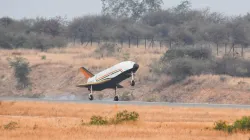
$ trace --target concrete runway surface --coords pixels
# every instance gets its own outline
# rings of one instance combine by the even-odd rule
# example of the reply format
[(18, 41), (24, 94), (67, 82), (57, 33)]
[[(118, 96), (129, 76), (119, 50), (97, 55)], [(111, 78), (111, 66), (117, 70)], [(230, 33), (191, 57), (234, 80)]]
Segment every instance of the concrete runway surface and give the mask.
[(58, 97), (53, 97), (37, 98), (9, 97), (0, 97), (0, 101), (26, 101), (49, 102), (56, 102), (71, 103), (90, 104), (109, 104), (128, 105), (133, 105), (152, 106), (161, 106), (180, 107), (188, 107), (215, 108), (221, 108), (240, 109), (250, 109), (250, 105), (245, 105), (227, 104), (218, 104), (192, 103), (178, 103), (160, 102), (150, 102), (132, 101), (123, 101), (115, 102), (111, 99), (98, 100), (90, 101), (87, 99), (81, 99), (77, 98), (74, 96), (60, 96), (60, 98)]

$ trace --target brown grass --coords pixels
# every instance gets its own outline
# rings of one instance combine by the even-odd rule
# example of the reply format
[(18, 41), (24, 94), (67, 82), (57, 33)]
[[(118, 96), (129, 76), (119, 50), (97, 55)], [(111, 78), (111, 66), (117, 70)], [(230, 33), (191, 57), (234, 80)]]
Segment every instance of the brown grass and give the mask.
[[(0, 106), (0, 131), (0, 139), (17, 140), (50, 139), (52, 140), (57, 139), (63, 140), (76, 139), (134, 139), (138, 140), (145, 139), (164, 139), (187, 140), (226, 140), (247, 140), (250, 136), (250, 134), (239, 133), (231, 135), (221, 132), (217, 132), (211, 129), (214, 122), (222, 119), (231, 122), (245, 115), (250, 115), (250, 111), (241, 109), (223, 109), (201, 108), (188, 108), (159, 106), (143, 106), (121, 105), (108, 105), (86, 104), (62, 103), (30, 102), (2, 102)], [(116, 112), (124, 110), (135, 111), (140, 114), (140, 118), (139, 122), (119, 125), (103, 126), (82, 126), (81, 123), (89, 121), (92, 115), (100, 115), (109, 117), (113, 116)], [(4, 129), (3, 126), (10, 122), (18, 122), (18, 128), (11, 130)]]
[[(69, 45), (63, 48), (56, 48), (50, 49), (46, 52), (41, 52), (37, 50), (28, 50), (24, 49), (10, 50), (0, 50), (0, 96), (5, 95), (12, 95), (41, 94), (45, 95), (70, 93), (79, 95), (88, 94), (87, 89), (77, 88), (74, 86), (76, 85), (87, 82), (83, 75), (79, 71), (79, 67), (83, 66), (85, 67), (95, 74), (120, 62), (125, 60), (125, 55), (130, 60), (139, 63), (140, 67), (136, 75), (136, 87), (134, 88), (129, 86), (129, 79), (120, 84), (126, 87), (118, 91), (121, 96), (123, 92), (129, 92), (136, 96), (136, 100), (149, 100), (149, 98), (155, 98), (156, 101), (165, 101), (162, 97), (167, 96), (166, 101), (186, 102), (198, 102), (246, 104), (250, 104), (250, 78), (237, 78), (228, 76), (224, 76), (226, 78), (221, 78), (222, 76), (206, 75), (191, 77), (184, 81), (171, 86), (166, 86), (170, 78), (162, 75), (160, 77), (151, 72), (151, 65), (161, 57), (167, 50), (167, 48), (160, 48), (158, 47), (145, 49), (144, 46), (131, 46), (131, 48), (125, 45), (122, 47), (121, 52), (117, 52), (112, 57), (98, 58), (95, 51), (99, 45), (95, 44), (86, 46), (75, 44), (77, 45)], [(21, 56), (28, 59), (32, 68), (32, 71), (29, 76), (32, 83), (32, 90), (28, 89), (23, 91), (17, 91), (15, 88), (15, 80), (12, 69), (8, 66), (7, 57)], [(96, 94), (103, 94), (107, 97), (113, 98), (113, 91), (105, 90)], [(249, 49), (246, 49), (246, 58), (249, 58)], [(42, 60), (42, 56), (46, 56), (46, 60)], [(221, 55), (224, 48), (220, 48)]]
[[(99, 58), (95, 58), (95, 51), (98, 45), (93, 43), (93, 46), (71, 45), (66, 46), (68, 47), (60, 48), (56, 48), (50, 49), (46, 52), (42, 52), (35, 50), (27, 50), (23, 49), (11, 50), (0, 50), (1, 59), (2, 63), (7, 63), (6, 59), (9, 57), (14, 57), (13, 53), (19, 53), (22, 55), (17, 55), (28, 59), (31, 65), (36, 65), (48, 63), (59, 64), (71, 65), (75, 68), (79, 68), (79, 67), (83, 66), (93, 71), (97, 70), (98, 71), (102, 70), (118, 63), (124, 60), (123, 54), (128, 53), (130, 57), (128, 60), (135, 61), (141, 65), (141, 70), (143, 71), (139, 73), (143, 76), (147, 75), (148, 71), (148, 67), (154, 59), (159, 59), (166, 50), (160, 49), (145, 49), (142, 45), (138, 48), (134, 46), (130, 48), (124, 46), (120, 53), (113, 57)], [(41, 59), (42, 56), (46, 56), (46, 60)]]

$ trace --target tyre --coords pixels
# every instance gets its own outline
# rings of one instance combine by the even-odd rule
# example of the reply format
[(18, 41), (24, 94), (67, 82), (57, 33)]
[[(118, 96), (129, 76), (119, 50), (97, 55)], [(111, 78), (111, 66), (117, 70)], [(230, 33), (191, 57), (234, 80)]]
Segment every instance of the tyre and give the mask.
[(135, 86), (135, 81), (133, 81), (135, 80), (131, 81), (131, 86)]
[(93, 94), (92, 96), (90, 93), (89, 98), (90, 101), (94, 100)]
[(114, 101), (119, 101), (119, 97), (117, 96), (115, 96), (114, 99)]

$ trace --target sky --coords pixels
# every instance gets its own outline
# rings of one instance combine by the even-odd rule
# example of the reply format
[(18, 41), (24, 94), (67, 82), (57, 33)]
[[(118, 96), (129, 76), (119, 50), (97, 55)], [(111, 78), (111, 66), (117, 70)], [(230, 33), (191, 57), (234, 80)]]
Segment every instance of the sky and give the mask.
[[(79, 16), (91, 14), (97, 14), (101, 13), (102, 4), (100, 0), (0, 0), (0, 17), (6, 16), (17, 19), (28, 18), (34, 18), (38, 16), (43, 17), (51, 17), (60, 16), (67, 17), (67, 19), (71, 19)], [(250, 6), (250, 0), (190, 0), (192, 4), (192, 8), (196, 9), (200, 9), (210, 7), (211, 11), (220, 12), (226, 15), (243, 15), (250, 11), (249, 4)], [(182, 0), (163, 0), (164, 4), (163, 8), (170, 8), (179, 4)]]

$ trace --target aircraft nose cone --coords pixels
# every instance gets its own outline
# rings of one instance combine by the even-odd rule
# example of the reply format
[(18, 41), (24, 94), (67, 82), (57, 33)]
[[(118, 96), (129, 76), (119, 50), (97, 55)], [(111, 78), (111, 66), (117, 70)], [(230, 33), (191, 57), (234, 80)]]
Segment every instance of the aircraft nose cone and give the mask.
[(139, 69), (139, 65), (138, 64), (134, 64), (133, 69), (134, 73), (135, 72)]

